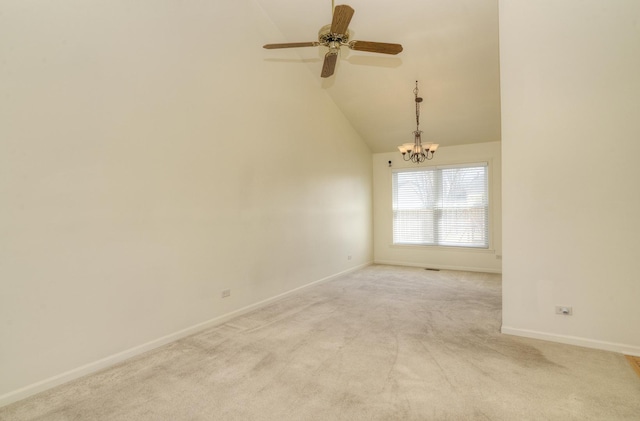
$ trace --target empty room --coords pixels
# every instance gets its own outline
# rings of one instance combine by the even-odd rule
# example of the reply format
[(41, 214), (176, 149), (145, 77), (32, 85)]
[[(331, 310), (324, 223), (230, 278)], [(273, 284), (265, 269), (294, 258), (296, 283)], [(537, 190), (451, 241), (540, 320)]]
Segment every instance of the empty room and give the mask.
[(46, 1), (2, 0), (0, 14), (0, 420), (639, 420), (640, 412), (640, 165), (640, 2), (633, 0), (352, 0), (348, 2), (276, 0), (74, 0)]

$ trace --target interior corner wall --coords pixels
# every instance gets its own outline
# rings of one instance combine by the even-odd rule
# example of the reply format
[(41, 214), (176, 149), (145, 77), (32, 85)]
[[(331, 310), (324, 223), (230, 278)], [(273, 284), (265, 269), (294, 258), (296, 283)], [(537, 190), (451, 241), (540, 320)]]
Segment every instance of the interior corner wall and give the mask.
[[(421, 164), (404, 161), (400, 152), (373, 154), (374, 213), (374, 263), (444, 269), (501, 273), (502, 230), (501, 211), (501, 149), (500, 142), (488, 142), (484, 143), (452, 146), (439, 148), (433, 159)], [(392, 180), (392, 170), (402, 168), (416, 168), (440, 165), (485, 162), (489, 163), (490, 227), (490, 249), (478, 249), (447, 247), (393, 245)]]
[[(4, 0), (0, 17), (0, 202), (0, 404), (7, 403), (144, 350), (227, 315), (304, 286), (368, 264), (372, 259), (372, 209), (371, 152), (322, 88), (320, 79), (304, 66), (268, 58), (297, 58), (290, 50), (275, 54), (260, 48), (267, 41), (279, 41), (282, 36), (254, 1), (82, 1), (31, 2)], [(224, 289), (231, 289), (230, 298), (221, 298)]]
[[(640, 226), (640, 113), (640, 1), (566, 0), (552, 1), (506, 0), (499, 3), (500, 23), (503, 185), (503, 332), (632, 354), (640, 356), (640, 280), (638, 271)], [(573, 316), (555, 315), (555, 306), (573, 306)]]

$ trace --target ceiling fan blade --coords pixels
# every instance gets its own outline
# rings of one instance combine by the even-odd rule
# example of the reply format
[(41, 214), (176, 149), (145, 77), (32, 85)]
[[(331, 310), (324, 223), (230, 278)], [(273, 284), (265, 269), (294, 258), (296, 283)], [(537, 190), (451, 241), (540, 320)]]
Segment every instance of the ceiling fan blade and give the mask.
[(326, 78), (332, 76), (334, 73), (337, 61), (337, 57), (338, 57), (336, 53), (328, 52), (325, 57), (321, 74), (321, 78)]
[(353, 50), (387, 54), (392, 54), (394, 55), (400, 53), (403, 49), (402, 45), (398, 44), (363, 41), (357, 41), (353, 40), (348, 44), (349, 48)]
[(318, 46), (321, 44), (318, 42), (299, 42), (297, 43), (289, 43), (271, 44), (267, 44), (263, 46), (263, 48), (268, 49), (294, 48), (301, 47), (309, 47)]
[(333, 18), (330, 31), (336, 34), (346, 34), (350, 22), (354, 13), (354, 9), (347, 5), (339, 5), (334, 8)]

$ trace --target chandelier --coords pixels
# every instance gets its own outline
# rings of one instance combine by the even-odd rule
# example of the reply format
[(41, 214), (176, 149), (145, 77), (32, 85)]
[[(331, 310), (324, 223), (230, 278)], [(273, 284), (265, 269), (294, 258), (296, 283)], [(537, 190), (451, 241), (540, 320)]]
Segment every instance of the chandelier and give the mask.
[(415, 163), (420, 163), (426, 160), (431, 160), (439, 145), (440, 144), (422, 144), (421, 134), (423, 133), (419, 129), (420, 104), (424, 99), (418, 96), (418, 81), (416, 81), (416, 87), (414, 91), (416, 107), (416, 129), (414, 132), (414, 143), (406, 143), (398, 147), (405, 161), (411, 161)]

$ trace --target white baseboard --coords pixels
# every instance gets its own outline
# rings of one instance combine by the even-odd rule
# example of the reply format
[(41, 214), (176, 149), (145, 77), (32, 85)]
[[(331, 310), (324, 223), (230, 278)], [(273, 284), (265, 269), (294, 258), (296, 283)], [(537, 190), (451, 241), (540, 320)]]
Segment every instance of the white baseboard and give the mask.
[(549, 341), (595, 349), (610, 351), (633, 356), (640, 356), (640, 347), (631, 345), (609, 342), (602, 341), (591, 339), (543, 332), (514, 328), (502, 325), (501, 332), (505, 334)]
[(70, 381), (106, 368), (143, 353), (191, 335), (208, 328), (222, 324), (233, 318), (265, 306), (273, 302), (299, 292), (309, 287), (330, 281), (373, 264), (371, 261), (366, 263), (309, 283), (286, 292), (209, 320), (118, 353), (57, 375), (0, 396), (0, 407), (4, 406)]
[(460, 266), (455, 266), (432, 264), (421, 262), (423, 263), (393, 261), (391, 260), (375, 260), (374, 264), (388, 265), (395, 266), (401, 266), (429, 268), (444, 270), (464, 271), (501, 274), (503, 272), (499, 269), (495, 269), (478, 267)]

